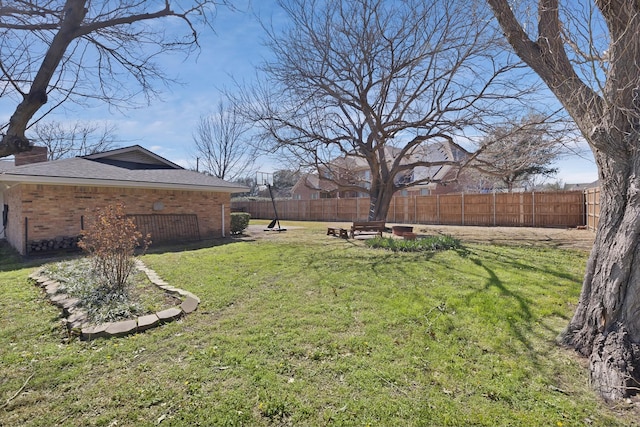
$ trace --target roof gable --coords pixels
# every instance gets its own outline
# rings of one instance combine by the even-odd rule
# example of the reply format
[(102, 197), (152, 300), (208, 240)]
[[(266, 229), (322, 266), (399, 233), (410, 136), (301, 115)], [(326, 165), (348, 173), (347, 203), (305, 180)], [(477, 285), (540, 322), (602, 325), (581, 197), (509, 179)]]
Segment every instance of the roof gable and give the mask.
[(84, 156), (82, 158), (129, 169), (183, 169), (182, 167), (138, 145), (132, 146)]

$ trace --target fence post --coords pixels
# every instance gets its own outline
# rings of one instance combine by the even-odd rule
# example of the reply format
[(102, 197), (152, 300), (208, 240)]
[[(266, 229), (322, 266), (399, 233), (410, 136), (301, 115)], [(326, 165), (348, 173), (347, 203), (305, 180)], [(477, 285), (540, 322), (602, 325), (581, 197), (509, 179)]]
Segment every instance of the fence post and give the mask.
[(496, 224), (496, 193), (494, 189), (493, 194), (493, 225), (495, 228)]
[(225, 236), (225, 206), (223, 203), (221, 206), (222, 221), (221, 222), (221, 232), (223, 239)]
[(439, 195), (440, 194), (436, 195), (436, 199), (437, 217), (437, 223), (439, 224), (441, 223), (440, 216), (440, 204)]
[(535, 227), (535, 192), (532, 192), (532, 226)]
[(393, 220), (394, 222), (397, 221), (397, 214), (396, 210), (397, 204), (397, 197), (393, 197), (393, 215), (394, 219)]
[(29, 218), (25, 217), (24, 237), (24, 251), (25, 255), (28, 255), (29, 253), (28, 248), (28, 219)]
[(461, 193), (461, 213), (462, 217), (461, 220), (463, 227), (465, 224), (465, 202), (464, 193)]

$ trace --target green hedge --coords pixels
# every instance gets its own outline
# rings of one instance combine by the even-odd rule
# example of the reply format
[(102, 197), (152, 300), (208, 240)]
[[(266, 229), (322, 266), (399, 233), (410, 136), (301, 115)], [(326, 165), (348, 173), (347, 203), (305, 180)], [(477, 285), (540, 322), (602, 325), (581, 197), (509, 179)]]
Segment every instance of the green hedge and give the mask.
[(231, 215), (231, 235), (238, 235), (243, 233), (243, 232), (248, 226), (250, 218), (250, 213), (234, 212)]

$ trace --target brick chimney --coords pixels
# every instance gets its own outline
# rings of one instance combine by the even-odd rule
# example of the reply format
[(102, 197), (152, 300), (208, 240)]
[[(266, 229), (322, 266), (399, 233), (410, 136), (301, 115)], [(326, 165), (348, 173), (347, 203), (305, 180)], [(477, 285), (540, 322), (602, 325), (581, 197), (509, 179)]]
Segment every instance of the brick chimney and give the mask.
[(48, 151), (47, 147), (33, 146), (31, 151), (22, 152), (14, 155), (14, 159), (15, 166), (18, 166), (42, 162), (46, 162), (48, 159)]

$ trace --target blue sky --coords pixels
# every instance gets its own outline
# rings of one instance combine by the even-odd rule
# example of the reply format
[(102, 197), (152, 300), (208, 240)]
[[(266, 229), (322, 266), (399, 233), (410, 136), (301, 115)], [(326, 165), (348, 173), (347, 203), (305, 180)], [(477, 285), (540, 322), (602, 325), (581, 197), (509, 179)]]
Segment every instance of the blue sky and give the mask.
[[(192, 135), (200, 116), (213, 111), (219, 101), (219, 88), (233, 88), (233, 79), (250, 81), (255, 74), (255, 68), (269, 52), (262, 44), (263, 30), (255, 15), (259, 15), (264, 20), (277, 20), (279, 16), (273, 0), (260, 0), (253, 2), (248, 13), (236, 12), (221, 7), (214, 24), (217, 33), (203, 32), (201, 36), (201, 49), (199, 53), (185, 60), (175, 57), (165, 57), (160, 64), (170, 77), (176, 77), (183, 83), (163, 89), (162, 100), (155, 100), (150, 106), (134, 110), (116, 111), (105, 105), (61, 112), (50, 117), (54, 120), (63, 121), (90, 120), (98, 122), (108, 121), (115, 124), (120, 145), (138, 144), (174, 162), (186, 167), (195, 167), (194, 143)], [(590, 152), (585, 152), (586, 159), (575, 156), (562, 160), (556, 165), (560, 170), (555, 179), (567, 183), (582, 183), (597, 180), (597, 171)], [(271, 171), (278, 168), (277, 160), (259, 159), (260, 170)], [(7, 117), (16, 105), (0, 99), (0, 114)], [(238, 8), (249, 10), (249, 0)]]

